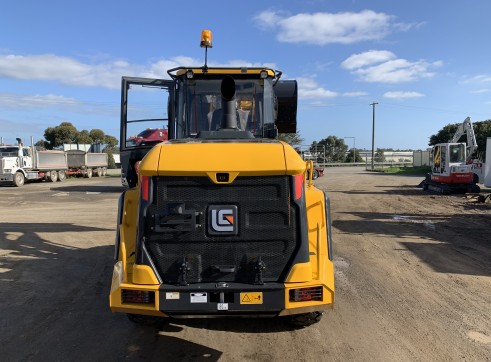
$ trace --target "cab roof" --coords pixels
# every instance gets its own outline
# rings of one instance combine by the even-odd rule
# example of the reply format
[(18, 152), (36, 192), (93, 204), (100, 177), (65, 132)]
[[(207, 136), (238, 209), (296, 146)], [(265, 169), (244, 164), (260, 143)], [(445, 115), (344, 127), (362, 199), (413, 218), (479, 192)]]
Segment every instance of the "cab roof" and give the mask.
[(224, 75), (249, 76), (252, 78), (269, 78), (275, 78), (280, 79), (282, 72), (268, 68), (257, 68), (239, 67), (235, 68), (219, 67), (215, 68), (205, 67), (178, 67), (168, 70), (167, 72), (172, 79), (174, 79), (192, 74), (188, 76), (193, 78), (196, 76), (201, 77), (207, 75), (215, 76)]

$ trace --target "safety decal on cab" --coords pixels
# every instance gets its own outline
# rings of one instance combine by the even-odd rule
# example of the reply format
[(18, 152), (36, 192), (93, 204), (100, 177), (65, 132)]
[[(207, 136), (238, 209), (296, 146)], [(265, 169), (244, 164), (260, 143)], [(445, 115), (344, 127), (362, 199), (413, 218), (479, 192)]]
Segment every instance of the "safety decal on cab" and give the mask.
[(240, 293), (240, 304), (263, 304), (263, 293), (261, 292), (248, 292), (244, 293)]

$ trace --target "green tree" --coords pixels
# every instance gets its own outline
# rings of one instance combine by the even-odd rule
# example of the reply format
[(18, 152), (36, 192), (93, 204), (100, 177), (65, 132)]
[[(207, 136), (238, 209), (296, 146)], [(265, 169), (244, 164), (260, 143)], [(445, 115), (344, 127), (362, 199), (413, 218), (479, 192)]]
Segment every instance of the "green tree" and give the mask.
[(475, 157), (484, 161), (485, 162), (487, 139), (489, 137), (491, 137), (491, 120), (473, 123), (473, 128), (475, 133), (477, 145), (478, 145), (477, 152)]
[(345, 158), (345, 154), (348, 150), (348, 146), (344, 143), (344, 139), (333, 136), (328, 136), (327, 138), (323, 139), (318, 142), (313, 142), (311, 146), (311, 150), (314, 149), (318, 149), (320, 145), (325, 147), (326, 162), (344, 162)]
[(295, 132), (297, 133), (280, 133), (277, 138), (278, 140), (283, 141), (293, 146), (301, 145), (304, 141), (305, 140), (301, 137), (300, 132)]
[(374, 156), (374, 161), (377, 162), (385, 162), (385, 160), (384, 149), (377, 148), (377, 149)]
[(114, 158), (113, 153), (104, 151), (108, 154), (108, 169), (115, 169), (116, 167), (115, 159)]
[[(485, 121), (477, 122), (473, 123), (473, 129), (476, 137), (476, 141), (478, 146), (476, 155), (474, 157), (481, 159), (485, 162), (486, 144), (487, 137), (491, 137), (491, 120), (487, 120)], [(453, 137), (458, 128), (461, 123), (456, 123), (454, 124), (448, 124), (441, 129), (435, 134), (430, 136), (428, 145), (432, 146), (439, 143), (446, 143), (450, 141)], [(463, 135), (458, 142), (466, 142), (467, 138), (466, 139), (467, 135)]]
[[(350, 149), (346, 158), (345, 162), (349, 163), (349, 162), (364, 162), (364, 161), (360, 154), (358, 149), (357, 148), (355, 153), (355, 149), (351, 148), (353, 149)], [(353, 158), (355, 158), (355, 160), (353, 161)], [(356, 157), (353, 156), (356, 155)]]
[(98, 129), (92, 129), (89, 134), (91, 139), (92, 139), (94, 144), (104, 144), (105, 138), (105, 134), (102, 130)]
[(33, 145), (40, 148), (47, 148), (48, 146), (47, 142), (44, 140), (40, 140), (38, 141)]
[(104, 139), (104, 144), (105, 142), (106, 146), (102, 151), (108, 154), (108, 168), (112, 169), (116, 168), (116, 164), (114, 158), (114, 154), (118, 154), (120, 149), (116, 147), (118, 143), (118, 141), (115, 137), (108, 135), (106, 135)]
[(107, 135), (105, 135), (103, 144), (104, 143), (108, 147), (115, 148), (118, 144), (119, 142), (117, 138), (113, 136)]
[(89, 131), (85, 130), (81, 130), (77, 135), (75, 141), (79, 144), (92, 144), (93, 142), (92, 137), (91, 139)]
[(53, 127), (48, 127), (45, 131), (44, 136), (47, 142), (46, 148), (51, 149), (62, 145), (66, 143), (74, 143), (76, 139), (78, 132), (76, 128), (74, 127), (72, 123), (68, 122), (62, 122), (59, 126)]
[(105, 144), (109, 154), (118, 153), (119, 151), (116, 146), (118, 145), (118, 140), (115, 136), (105, 135), (103, 131), (99, 129), (85, 130), (79, 131), (69, 122), (62, 122), (61, 124), (55, 127), (49, 127), (45, 130), (44, 135), (45, 140), (41, 140), (36, 143), (36, 146), (43, 147), (47, 149), (52, 149), (60, 146), (66, 143), (92, 144), (96, 144), (100, 146), (99, 149)]

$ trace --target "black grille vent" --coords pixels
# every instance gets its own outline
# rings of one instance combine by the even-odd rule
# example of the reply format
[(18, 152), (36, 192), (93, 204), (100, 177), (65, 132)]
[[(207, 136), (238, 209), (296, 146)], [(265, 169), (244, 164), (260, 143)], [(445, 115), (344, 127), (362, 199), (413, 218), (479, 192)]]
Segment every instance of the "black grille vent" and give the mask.
[[(297, 247), (296, 205), (290, 202), (290, 178), (286, 176), (271, 176), (267, 177), (239, 177), (230, 185), (215, 184), (206, 177), (153, 177), (153, 201), (146, 211), (144, 238), (147, 250), (163, 281), (170, 284), (224, 281), (250, 283), (282, 281), (287, 271)], [(236, 205), (238, 210), (238, 235), (209, 235), (207, 208), (211, 205)], [(170, 220), (180, 226), (161, 227), (154, 220)], [(189, 222), (189, 215), (193, 215), (193, 223)]]

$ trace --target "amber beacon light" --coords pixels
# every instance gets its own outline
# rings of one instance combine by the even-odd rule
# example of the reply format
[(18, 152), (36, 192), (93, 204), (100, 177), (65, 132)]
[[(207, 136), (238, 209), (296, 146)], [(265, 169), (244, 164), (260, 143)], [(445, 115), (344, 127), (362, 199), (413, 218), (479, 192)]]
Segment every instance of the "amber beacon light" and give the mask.
[(203, 48), (212, 48), (212, 32), (209, 30), (203, 30), (201, 34), (201, 41), (200, 46)]
[(205, 63), (203, 67), (203, 71), (206, 72), (208, 68), (207, 63), (207, 52), (208, 48), (212, 48), (212, 32), (209, 30), (203, 30), (201, 34), (201, 39), (200, 46), (205, 49)]

